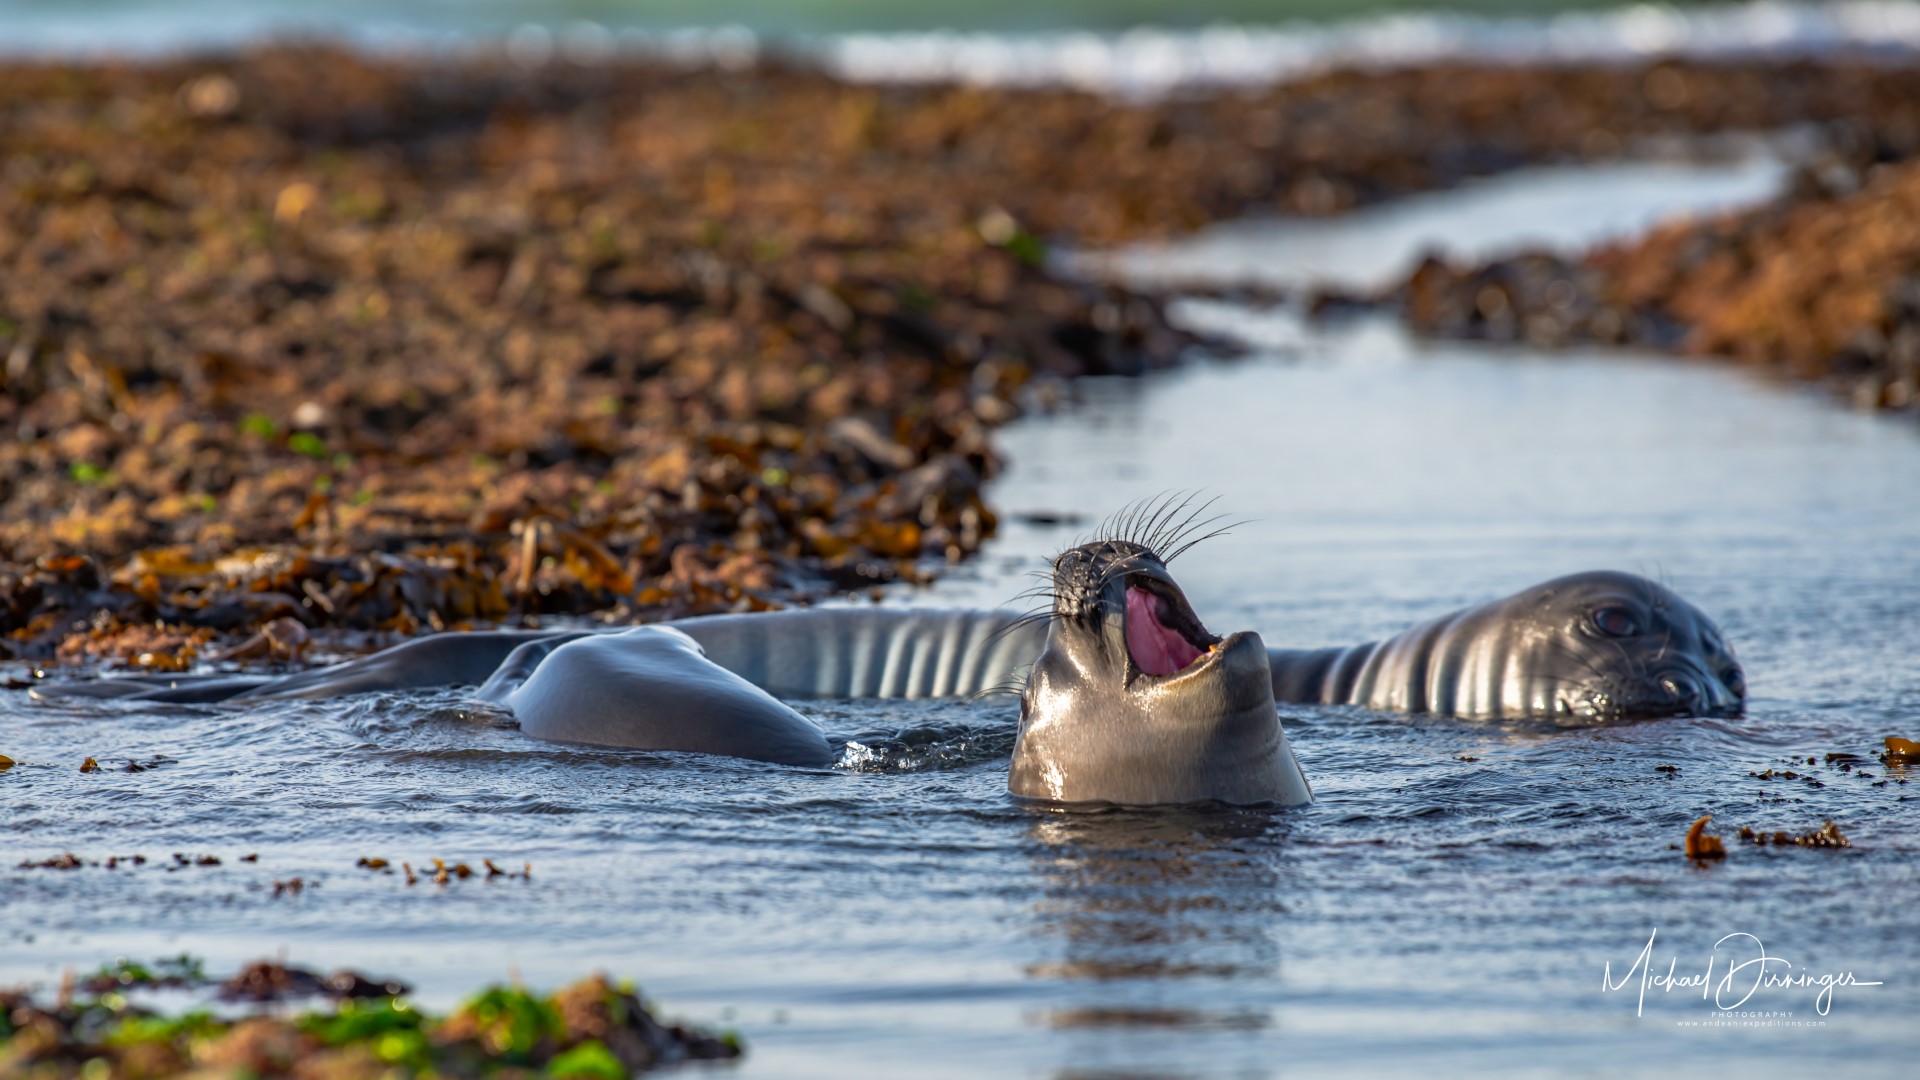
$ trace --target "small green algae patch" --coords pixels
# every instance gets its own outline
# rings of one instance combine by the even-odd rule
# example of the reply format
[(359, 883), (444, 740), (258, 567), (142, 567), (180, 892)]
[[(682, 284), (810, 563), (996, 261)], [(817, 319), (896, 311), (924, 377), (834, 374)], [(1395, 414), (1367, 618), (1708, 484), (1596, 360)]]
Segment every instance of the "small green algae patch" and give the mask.
[(311, 1011), (227, 1014), (203, 1006), (167, 1016), (132, 1005), (126, 988), (150, 985), (146, 971), (125, 967), (82, 982), (83, 988), (116, 982), (118, 986), (94, 994), (70, 985), (57, 1003), (40, 1003), (24, 992), (0, 991), (0, 1076), (25, 1080), (138, 1080), (177, 1076), (286, 1077), (310, 1080), (545, 1077), (621, 1080), (674, 1063), (739, 1057), (741, 1044), (731, 1033), (718, 1036), (658, 1021), (629, 985), (615, 986), (599, 975), (550, 994), (497, 985), (486, 988), (447, 1015), (432, 1015), (398, 996), (350, 997)]

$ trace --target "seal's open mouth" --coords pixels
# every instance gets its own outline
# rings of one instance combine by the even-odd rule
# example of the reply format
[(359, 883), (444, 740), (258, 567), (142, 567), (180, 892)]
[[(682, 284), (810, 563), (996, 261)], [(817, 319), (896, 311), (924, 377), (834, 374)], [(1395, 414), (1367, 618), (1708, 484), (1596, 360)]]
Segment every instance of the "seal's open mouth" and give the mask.
[(1178, 590), (1158, 578), (1129, 574), (1126, 591), (1125, 640), (1132, 662), (1140, 672), (1153, 676), (1168, 676), (1184, 670), (1207, 655), (1222, 640), (1206, 630)]

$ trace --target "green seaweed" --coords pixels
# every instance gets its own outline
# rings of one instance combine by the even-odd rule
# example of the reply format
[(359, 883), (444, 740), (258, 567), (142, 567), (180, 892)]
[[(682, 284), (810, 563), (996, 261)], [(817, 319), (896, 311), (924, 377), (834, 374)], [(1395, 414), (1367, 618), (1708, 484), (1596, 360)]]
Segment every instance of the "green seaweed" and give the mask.
[(287, 440), (288, 447), (297, 453), (319, 460), (325, 460), (331, 455), (323, 439), (311, 432), (299, 431), (291, 434)]
[(176, 1017), (141, 1015), (123, 1016), (105, 1032), (102, 1042), (109, 1046), (127, 1047), (148, 1043), (174, 1043), (223, 1034), (231, 1026), (206, 1010), (193, 1010)]
[(587, 1078), (591, 1080), (627, 1080), (629, 1071), (603, 1042), (596, 1039), (588, 1039), (553, 1057), (546, 1067), (547, 1075), (557, 1078)]
[(447, 1016), (426, 1013), (399, 997), (349, 998), (311, 1011), (227, 1015), (202, 1006), (168, 1017), (129, 1003), (127, 987), (207, 983), (199, 961), (185, 955), (148, 964), (123, 959), (101, 969), (87, 984), (112, 988), (93, 996), (64, 997), (53, 1005), (38, 1004), (23, 992), (0, 992), (0, 1074), (85, 1080), (135, 1074), (148, 1077), (179, 1075), (214, 1060), (235, 1075), (279, 1071), (291, 1055), (327, 1076), (444, 1077), (543, 1076), (584, 1080), (628, 1080), (634, 1073), (672, 1061), (737, 1057), (742, 1051), (736, 1034), (709, 1036), (657, 1023), (626, 980), (615, 986), (597, 977), (548, 995), (496, 984), (477, 993)]
[(494, 986), (473, 997), (456, 1012), (454, 1020), (468, 1019), (478, 1028), (482, 1043), (493, 1053), (509, 1061), (530, 1062), (534, 1051), (543, 1040), (564, 1038), (565, 1025), (551, 1000), (536, 996), (522, 989)]
[(260, 413), (251, 413), (241, 419), (237, 426), (240, 432), (257, 436), (266, 439), (274, 439), (278, 437), (280, 429), (278, 423), (270, 417)]

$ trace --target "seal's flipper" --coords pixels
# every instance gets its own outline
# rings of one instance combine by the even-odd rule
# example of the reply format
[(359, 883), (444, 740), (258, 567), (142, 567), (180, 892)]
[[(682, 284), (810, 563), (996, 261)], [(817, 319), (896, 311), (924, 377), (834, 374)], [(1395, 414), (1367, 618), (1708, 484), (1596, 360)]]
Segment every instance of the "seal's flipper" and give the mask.
[(48, 696), (178, 703), (211, 703), (225, 701), (278, 680), (271, 676), (197, 675), (174, 676), (106, 678), (83, 682), (48, 683), (41, 688)]
[(528, 641), (553, 636), (551, 631), (485, 631), (446, 633), (413, 639), (373, 654), (320, 669), (281, 677), (237, 696), (246, 700), (330, 697), (365, 692), (483, 683), (512, 651)]
[(589, 635), (567, 642), (541, 656), (523, 656), (534, 663), (525, 680), (502, 696), (525, 733), (545, 740), (642, 749), (700, 752), (794, 765), (825, 766), (835, 760), (833, 750), (818, 726), (743, 678), (709, 661), (691, 637), (665, 626), (642, 626), (621, 633)]
[(327, 667), (281, 676), (198, 675), (108, 679), (50, 686), (47, 692), (66, 696), (185, 703), (297, 698), (321, 698), (355, 693), (486, 682), (516, 649), (531, 642), (569, 640), (586, 632), (519, 631), (488, 631), (437, 634), (407, 641), (388, 649)]

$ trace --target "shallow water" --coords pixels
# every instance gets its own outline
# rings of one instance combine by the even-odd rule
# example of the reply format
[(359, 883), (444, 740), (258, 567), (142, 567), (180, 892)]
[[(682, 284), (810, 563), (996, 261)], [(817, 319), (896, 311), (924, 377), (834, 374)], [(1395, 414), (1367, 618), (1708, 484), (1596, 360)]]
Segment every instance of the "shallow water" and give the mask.
[(1316, 287), (1370, 292), (1398, 285), (1430, 254), (1465, 266), (1510, 255), (1523, 248), (1568, 253), (1639, 234), (1681, 213), (1702, 216), (1761, 203), (1783, 189), (1791, 173), (1789, 140), (1780, 139), (1776, 154), (1758, 143), (1725, 145), (1726, 161), (1630, 161), (1587, 167), (1534, 167), (1470, 181), (1456, 190), (1416, 195), (1334, 218), (1308, 219), (1278, 217), (1222, 223), (1177, 240), (1141, 244), (1113, 253), (1094, 253), (1068, 258), (1068, 266), (1098, 277), (1117, 277), (1157, 286), (1260, 285), (1290, 290)]
[[(21, 762), (0, 776), (0, 981), (56, 982), (62, 970), (189, 950), (215, 970), (284, 950), (291, 961), (402, 975), (440, 1004), (490, 978), (552, 985), (597, 968), (634, 977), (673, 1014), (740, 1027), (750, 1047), (742, 1077), (1428, 1075), (1436, 1071), (1561, 1076), (1733, 1071), (1779, 1077), (1843, 1061), (1850, 1075), (1906, 1075), (1906, 1023), (1920, 1004), (1920, 961), (1903, 943), (1920, 890), (1920, 788), (1871, 760), (1883, 735), (1920, 736), (1920, 513), (1911, 497), (1920, 441), (1911, 423), (1844, 412), (1817, 391), (1764, 383), (1715, 366), (1620, 356), (1415, 344), (1383, 322), (1311, 329), (1287, 314), (1192, 303), (1185, 315), (1263, 344), (1254, 356), (1137, 381), (1088, 380), (1074, 409), (1004, 431), (1011, 468), (992, 496), (1009, 520), (989, 554), (907, 603), (997, 603), (1025, 585), (1021, 574), (1130, 498), (1204, 486), (1246, 524), (1172, 566), (1215, 631), (1254, 627), (1274, 645), (1352, 642), (1567, 571), (1610, 566), (1658, 575), (1717, 618), (1746, 664), (1754, 698), (1748, 717), (1563, 732), (1288, 706), (1287, 727), (1320, 801), (1296, 811), (1051, 814), (1012, 806), (1003, 789), (1014, 716), (1009, 703), (809, 703), (832, 730), (867, 747), (831, 771), (536, 744), (452, 691), (241, 708), (0, 700), (0, 749)], [(1751, 934), (1800, 973), (1855, 973), (1821, 1017), (1812, 988), (1764, 988), (1732, 1015), (1691, 992), (1605, 992), (1654, 936), (1655, 969), (1699, 972), (1725, 934)], [(1833, 818), (1856, 845), (1843, 851), (1735, 847), (1724, 864), (1696, 868), (1668, 847), (1707, 812), (1720, 828), (1812, 829)], [(532, 863), (531, 881), (418, 884), (353, 868), (359, 856)], [(65, 850), (92, 857), (142, 852), (154, 861), (135, 869), (14, 869)], [(174, 852), (220, 855), (222, 866), (164, 869)], [(1743, 938), (1720, 947), (1713, 975), (1753, 953)], [(1862, 755), (1864, 769), (1805, 764), (1831, 750)], [(270, 884), (295, 875), (311, 887), (276, 900)], [(1684, 1027), (1698, 1021), (1824, 1025)], [(1757, 780), (1771, 766), (1804, 778)], [(90, 754), (110, 771), (77, 773)]]

